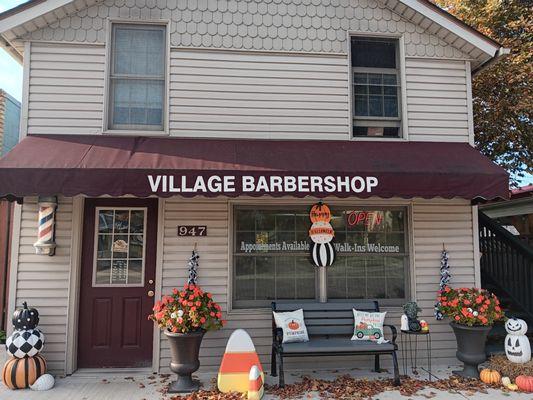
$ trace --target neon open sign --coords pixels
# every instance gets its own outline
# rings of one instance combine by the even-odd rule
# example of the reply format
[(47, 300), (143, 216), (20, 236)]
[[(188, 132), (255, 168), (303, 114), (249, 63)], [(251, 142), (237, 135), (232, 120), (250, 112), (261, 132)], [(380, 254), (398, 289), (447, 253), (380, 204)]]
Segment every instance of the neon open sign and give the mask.
[(380, 225), (383, 221), (383, 211), (350, 211), (346, 216), (347, 225), (350, 227), (357, 226), (357, 225), (372, 226), (372, 227)]

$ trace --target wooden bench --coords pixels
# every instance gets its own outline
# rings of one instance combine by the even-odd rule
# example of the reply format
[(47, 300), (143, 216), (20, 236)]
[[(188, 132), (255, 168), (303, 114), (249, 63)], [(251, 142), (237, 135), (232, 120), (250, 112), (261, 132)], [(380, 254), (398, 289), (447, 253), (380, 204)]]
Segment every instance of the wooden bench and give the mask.
[(282, 344), (283, 333), (281, 328), (277, 328), (272, 316), (272, 336), (271, 375), (277, 377), (277, 361), (279, 361), (279, 386), (284, 387), (284, 377), (283, 358), (288, 357), (296, 357), (344, 355), (375, 355), (374, 371), (380, 372), (380, 355), (391, 355), (393, 360), (395, 385), (400, 385), (400, 379), (396, 352), (398, 348), (396, 344), (397, 331), (394, 326), (384, 324), (392, 331), (392, 339), (387, 343), (378, 344), (372, 341), (351, 340), (354, 330), (353, 309), (370, 312), (379, 312), (379, 305), (377, 301), (362, 301), (351, 303), (310, 303), (272, 302), (272, 310), (278, 312), (284, 312), (304, 309), (304, 320), (310, 340), (306, 342)]

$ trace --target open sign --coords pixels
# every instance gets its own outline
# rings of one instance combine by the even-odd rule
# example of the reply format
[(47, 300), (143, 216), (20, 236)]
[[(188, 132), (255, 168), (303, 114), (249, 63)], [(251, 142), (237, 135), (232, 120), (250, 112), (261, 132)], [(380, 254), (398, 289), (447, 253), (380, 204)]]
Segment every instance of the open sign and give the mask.
[(358, 225), (362, 225), (366, 226), (373, 227), (380, 225), (383, 221), (383, 211), (352, 211), (346, 215), (346, 220), (348, 227), (352, 227)]

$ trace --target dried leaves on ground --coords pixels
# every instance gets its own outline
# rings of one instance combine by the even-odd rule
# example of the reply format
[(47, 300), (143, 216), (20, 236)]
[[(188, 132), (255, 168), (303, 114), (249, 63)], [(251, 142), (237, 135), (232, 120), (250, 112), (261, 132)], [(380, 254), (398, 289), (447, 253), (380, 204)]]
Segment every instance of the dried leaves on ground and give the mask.
[[(321, 399), (349, 400), (364, 400), (369, 399), (383, 392), (396, 390), (405, 396), (411, 396), (418, 395), (430, 399), (436, 396), (435, 390), (450, 392), (461, 392), (467, 395), (473, 395), (477, 393), (487, 393), (488, 386), (477, 380), (467, 380), (455, 377), (430, 382), (404, 377), (400, 387), (394, 386), (392, 379), (382, 379), (374, 380), (353, 378), (348, 375), (342, 375), (331, 381), (304, 376), (300, 382), (293, 384), (287, 384), (283, 389), (276, 386), (268, 386), (266, 392), (271, 395), (277, 396), (281, 399), (305, 399), (310, 397), (311, 392)], [(235, 393), (222, 393), (215, 389), (213, 390), (203, 390), (189, 395), (179, 396), (173, 396), (168, 400), (240, 400), (246, 398), (246, 395)]]
[(509, 361), (505, 355), (495, 355), (490, 358), (486, 366), (491, 369), (497, 370), (502, 376), (506, 376), (510, 378), (514, 381), (517, 376), (522, 375), (533, 376), (533, 359), (526, 363), (520, 364)]

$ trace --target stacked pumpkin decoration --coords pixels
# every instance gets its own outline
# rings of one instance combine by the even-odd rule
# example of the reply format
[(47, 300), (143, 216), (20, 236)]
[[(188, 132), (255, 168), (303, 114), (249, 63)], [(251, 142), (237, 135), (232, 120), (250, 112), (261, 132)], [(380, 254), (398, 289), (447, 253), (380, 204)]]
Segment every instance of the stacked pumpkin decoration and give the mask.
[(312, 225), (309, 231), (309, 237), (313, 243), (311, 247), (311, 258), (314, 265), (321, 267), (331, 266), (333, 264), (335, 257), (335, 250), (331, 243), (334, 237), (334, 231), (330, 223), (332, 217), (331, 212), (328, 206), (320, 202), (312, 206), (309, 214)]
[(11, 357), (4, 366), (2, 372), (2, 379), (5, 385), (11, 389), (18, 389), (27, 388), (34, 384), (37, 379), (42, 375), (46, 373), (46, 361), (39, 353), (43, 350), (45, 338), (43, 334), (37, 327), (39, 320), (39, 315), (37, 310), (33, 308), (29, 308), (25, 301), (22, 308), (15, 311), (12, 319), (14, 330), (13, 334), (6, 339), (6, 350)]

